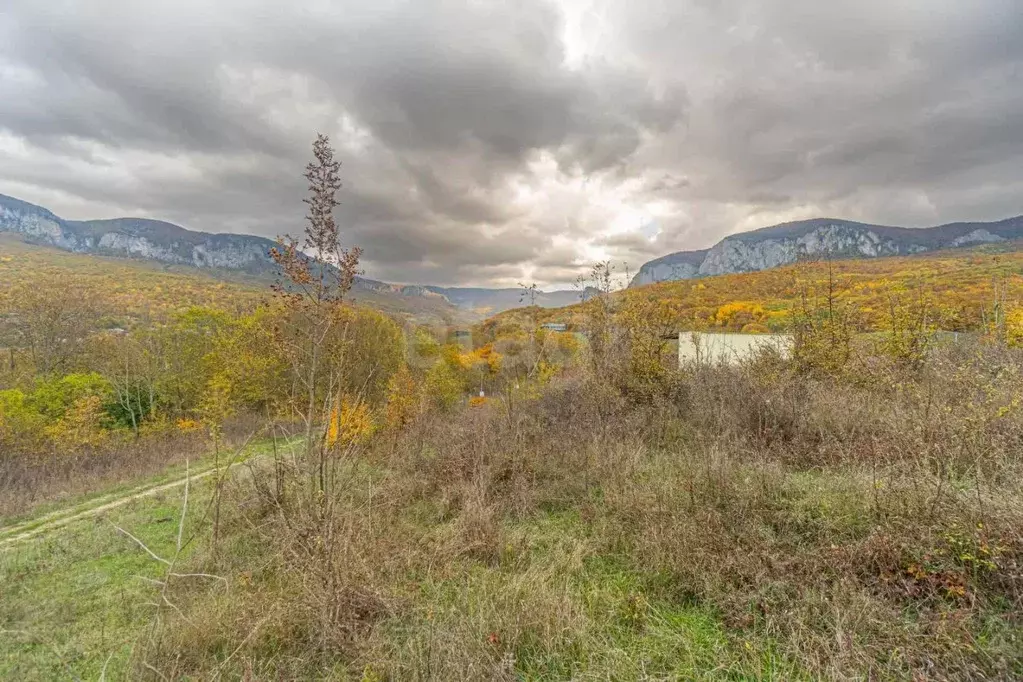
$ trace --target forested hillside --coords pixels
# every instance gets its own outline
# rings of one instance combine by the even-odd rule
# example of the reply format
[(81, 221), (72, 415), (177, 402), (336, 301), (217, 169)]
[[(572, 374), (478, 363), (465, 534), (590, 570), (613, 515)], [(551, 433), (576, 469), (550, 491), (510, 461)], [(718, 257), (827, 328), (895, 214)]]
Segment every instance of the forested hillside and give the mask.
[[(128, 259), (162, 265), (185, 272), (198, 272), (221, 278), (267, 283), (272, 282), (278, 269), (269, 253), (277, 242), (264, 237), (242, 234), (214, 234), (190, 230), (164, 221), (135, 218), (79, 221), (63, 219), (45, 208), (0, 194), (0, 237), (16, 235), (31, 243), (75, 253)], [(353, 281), (353, 289), (365, 302), (380, 309), (453, 323), (512, 308), (521, 303), (522, 292), (516, 288), (446, 287), (412, 283), (394, 284), (368, 278), (359, 273)], [(533, 291), (533, 302), (543, 307), (563, 306), (579, 299), (578, 292), (572, 290), (546, 291)]]
[[(126, 326), (140, 316), (159, 315), (196, 305), (231, 310), (249, 309), (264, 296), (274, 277), (266, 275), (257, 276), (222, 269), (202, 270), (187, 266), (75, 253), (41, 245), (26, 243), (18, 235), (0, 234), (0, 297), (15, 288), (29, 288), (71, 278), (110, 313), (112, 326)], [(392, 292), (361, 288), (352, 294), (359, 303), (417, 323), (441, 325), (465, 323), (474, 318), (470, 311), (462, 311), (440, 296), (403, 295)]]
[[(885, 328), (893, 304), (913, 304), (926, 311), (929, 324), (948, 331), (980, 331), (1023, 303), (1023, 252), (1016, 243), (963, 250), (953, 250), (915, 256), (866, 260), (838, 259), (831, 261), (820, 259), (758, 272), (718, 276), (632, 287), (615, 294), (624, 306), (641, 305), (667, 330), (704, 330), (761, 332), (786, 330), (793, 323), (793, 312), (808, 291), (831, 278), (836, 302), (854, 311), (856, 329), (864, 332)], [(486, 326), (532, 321), (582, 324), (592, 301), (556, 310), (512, 310), (493, 317)]]

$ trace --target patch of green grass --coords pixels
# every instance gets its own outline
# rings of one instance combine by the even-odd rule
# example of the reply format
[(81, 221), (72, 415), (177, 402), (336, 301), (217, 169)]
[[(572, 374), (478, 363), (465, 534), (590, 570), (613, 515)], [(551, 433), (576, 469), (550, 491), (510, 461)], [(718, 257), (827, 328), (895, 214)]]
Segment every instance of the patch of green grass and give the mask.
[[(158, 474), (141, 478), (137, 478), (78, 495), (42, 503), (23, 513), (0, 518), (0, 539), (17, 524), (17, 533), (28, 531), (55, 519), (80, 513), (122, 497), (185, 478), (187, 472), (194, 476), (213, 469), (217, 458), (213, 452), (207, 452), (202, 457), (189, 461), (172, 464)], [(238, 464), (251, 458), (267, 455), (272, 452), (272, 442), (267, 438), (249, 443), (234, 464)], [(233, 449), (220, 453), (221, 465), (237, 454)]]
[(502, 536), (507, 540), (498, 560), (489, 563), (466, 559), (448, 563), (440, 572), (408, 577), (419, 587), (408, 596), (407, 607), (382, 625), (383, 653), (370, 669), (388, 671), (393, 679), (457, 679), (470, 678), (527, 680), (740, 679), (796, 679), (808, 677), (775, 653), (771, 642), (742, 640), (731, 635), (712, 609), (698, 605), (673, 603), (658, 594), (651, 576), (631, 565), (628, 557), (605, 553), (578, 512), (545, 513), (528, 523), (505, 524)]
[[(111, 512), (109, 518), (85, 519), (42, 537), (0, 550), (0, 680), (98, 679), (106, 667), (106, 679), (124, 679), (131, 652), (153, 617), (159, 589), (144, 578), (158, 579), (166, 568), (114, 527), (115, 522), (147, 545), (155, 553), (167, 559), (174, 553), (183, 488), (177, 488), (131, 502)], [(193, 484), (185, 532), (186, 538), (203, 512), (209, 492), (197, 481)]]
[(870, 533), (877, 511), (870, 491), (881, 490), (882, 482), (875, 483), (865, 478), (865, 473), (805, 471), (788, 472), (779, 483), (778, 498), (779, 515), (786, 525), (784, 533), (799, 536), (804, 542), (831, 543), (861, 539)]

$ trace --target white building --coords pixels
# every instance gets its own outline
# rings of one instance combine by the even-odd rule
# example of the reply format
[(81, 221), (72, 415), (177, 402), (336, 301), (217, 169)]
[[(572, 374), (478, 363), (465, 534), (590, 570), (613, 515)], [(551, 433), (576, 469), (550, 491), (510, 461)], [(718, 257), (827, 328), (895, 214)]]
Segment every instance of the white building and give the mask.
[(680, 332), (679, 337), (678, 357), (680, 366), (687, 363), (734, 364), (750, 358), (765, 349), (773, 349), (784, 357), (788, 357), (792, 353), (793, 337), (787, 334), (759, 334)]

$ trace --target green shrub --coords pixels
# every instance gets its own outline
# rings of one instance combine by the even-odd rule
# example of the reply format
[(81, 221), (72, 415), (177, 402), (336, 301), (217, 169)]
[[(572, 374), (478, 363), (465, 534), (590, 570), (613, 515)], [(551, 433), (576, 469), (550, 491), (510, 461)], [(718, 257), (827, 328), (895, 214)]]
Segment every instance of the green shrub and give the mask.
[(37, 441), (41, 438), (47, 421), (44, 416), (34, 409), (30, 401), (24, 392), (18, 389), (11, 389), (0, 392), (0, 443), (4, 443), (7, 451), (17, 444), (24, 446)]
[(105, 401), (111, 397), (111, 387), (109, 382), (98, 373), (76, 373), (57, 378), (43, 379), (38, 381), (29, 398), (30, 405), (42, 415), (51, 420), (57, 420), (64, 416), (73, 405), (86, 398), (95, 397)]

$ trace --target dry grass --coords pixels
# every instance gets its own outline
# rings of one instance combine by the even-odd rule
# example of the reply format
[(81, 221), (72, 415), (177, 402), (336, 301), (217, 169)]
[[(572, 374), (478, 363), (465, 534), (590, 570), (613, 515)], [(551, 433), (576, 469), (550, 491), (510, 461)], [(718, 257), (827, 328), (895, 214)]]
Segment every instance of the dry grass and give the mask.
[(1023, 675), (1023, 492), (1020, 481), (1023, 440), (1018, 354), (996, 349), (942, 349), (922, 371), (912, 373), (878, 359), (857, 369), (855, 379), (821, 382), (793, 375), (782, 362), (766, 359), (742, 368), (702, 368), (674, 376), (657, 399), (638, 404), (590, 378), (567, 379), (553, 386), (538, 400), (491, 404), (451, 416), (424, 419), (398, 438), (380, 438), (367, 452), (349, 453), (335, 463), (338, 486), (330, 499), (311, 497), (293, 472), (282, 486), (241, 484), (232, 489), (232, 545), (206, 568), (233, 579), (228, 595), (190, 592), (192, 618), (169, 630), (158, 667), (167, 677), (208, 676), (219, 670), (256, 679), (318, 677), (371, 680), (534, 679), (1012, 679)]
[[(112, 441), (100, 447), (82, 449), (75, 452), (50, 452), (42, 450), (30, 455), (19, 453), (0, 454), (0, 518), (17, 517), (100, 490), (108, 495), (117, 485), (130, 484), (167, 472), (169, 468), (212, 455), (212, 446), (209, 438), (199, 431), (184, 432), (170, 428), (144, 436), (138, 440), (127, 438)], [(226, 427), (224, 447), (229, 448), (263, 429), (263, 421), (253, 417), (241, 417), (231, 421)]]

